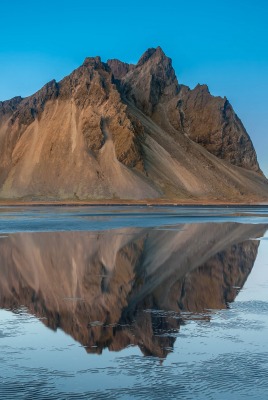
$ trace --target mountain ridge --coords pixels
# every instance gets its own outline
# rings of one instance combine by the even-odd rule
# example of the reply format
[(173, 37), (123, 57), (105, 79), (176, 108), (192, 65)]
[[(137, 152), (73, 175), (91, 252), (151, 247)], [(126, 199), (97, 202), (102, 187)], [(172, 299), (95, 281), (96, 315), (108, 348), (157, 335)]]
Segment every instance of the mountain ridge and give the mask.
[(8, 101), (0, 102), (0, 199), (21, 200), (71, 200), (126, 199), (130, 200), (161, 199), (181, 201), (194, 200), (241, 202), (264, 201), (268, 200), (268, 182), (260, 169), (252, 142), (243, 125), (226, 98), (212, 97), (206, 85), (198, 85), (192, 90), (185, 85), (179, 84), (170, 58), (169, 59), (160, 47), (145, 51), (136, 65), (124, 63), (115, 59), (103, 63), (99, 57), (87, 57), (83, 64), (59, 82), (52, 80), (33, 95), (26, 98), (16, 97)]

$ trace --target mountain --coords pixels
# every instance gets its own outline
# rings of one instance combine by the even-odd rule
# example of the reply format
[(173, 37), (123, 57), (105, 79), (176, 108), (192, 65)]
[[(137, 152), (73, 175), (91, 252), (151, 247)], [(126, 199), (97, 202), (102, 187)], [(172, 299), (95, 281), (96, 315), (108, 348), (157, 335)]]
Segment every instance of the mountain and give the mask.
[(262, 237), (267, 229), (268, 225), (228, 223), (205, 223), (177, 225), (175, 230), (168, 230), (144, 228), (127, 228), (102, 231), (58, 232), (28, 232), (11, 234), (0, 238), (0, 269), (1, 273), (0, 288), (0, 308), (17, 311), (23, 306), (30, 313), (36, 316), (49, 328), (54, 330), (61, 329), (83, 345), (88, 352), (101, 353), (104, 348), (117, 351), (131, 345), (138, 345), (144, 354), (162, 357), (167, 355), (175, 341), (174, 332), (178, 331), (186, 318), (197, 317), (188, 313), (206, 312), (200, 318), (210, 319), (209, 310), (226, 308), (235, 298), (239, 289), (243, 286), (253, 266), (258, 252), (259, 240), (251, 239)]
[(159, 48), (146, 50), (136, 65), (124, 63), (118, 60), (108, 60), (106, 64), (98, 57), (85, 59), (83, 65), (59, 82), (53, 80), (32, 96), (26, 98), (16, 97), (8, 101), (0, 102), (0, 199), (48, 200), (149, 199), (162, 199), (178, 201), (235, 201), (239, 202), (268, 201), (268, 182), (259, 167), (255, 150), (248, 134), (226, 98), (212, 97), (206, 85), (199, 85), (192, 90), (178, 83), (170, 58)]

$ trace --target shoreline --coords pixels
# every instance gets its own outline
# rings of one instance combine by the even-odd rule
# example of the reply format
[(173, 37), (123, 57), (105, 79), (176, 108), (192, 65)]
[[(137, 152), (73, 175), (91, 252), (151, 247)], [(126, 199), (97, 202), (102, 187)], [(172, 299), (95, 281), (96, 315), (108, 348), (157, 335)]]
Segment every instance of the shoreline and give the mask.
[(235, 206), (244, 207), (268, 207), (268, 202), (254, 202), (256, 201), (248, 202), (235, 202), (213, 201), (178, 201), (166, 200), (161, 200), (94, 200), (90, 201), (64, 200), (37, 200), (35, 201), (31, 200), (27, 201), (21, 200), (0, 200), (0, 207), (10, 207), (25, 206), (30, 207), (43, 206), (52, 207), (50, 206), (65, 207), (69, 206), (74, 207), (101, 206), (127, 206), (164, 207), (222, 207), (226, 208)]

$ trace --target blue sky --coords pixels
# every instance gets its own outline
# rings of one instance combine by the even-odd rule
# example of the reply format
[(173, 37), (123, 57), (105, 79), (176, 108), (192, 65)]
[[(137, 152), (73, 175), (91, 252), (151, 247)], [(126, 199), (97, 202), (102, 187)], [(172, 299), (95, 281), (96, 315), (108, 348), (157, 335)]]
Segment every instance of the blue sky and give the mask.
[(192, 87), (199, 83), (207, 83), (212, 94), (226, 96), (243, 122), (251, 137), (256, 149), (261, 167), (268, 176), (268, 37), (268, 0), (229, 0), (221, 1), (203, 0), (137, 1), (105, 1), (95, 2), (88, 0), (65, 1), (1, 0), (0, 17), (1, 34), (0, 39), (0, 101), (19, 95), (25, 96), (30, 95), (51, 79), (60, 79), (82, 63), (85, 57), (99, 55), (105, 61), (109, 58), (118, 58), (127, 62), (136, 62), (142, 53), (149, 47), (161, 46), (167, 55), (172, 58), (179, 81)]

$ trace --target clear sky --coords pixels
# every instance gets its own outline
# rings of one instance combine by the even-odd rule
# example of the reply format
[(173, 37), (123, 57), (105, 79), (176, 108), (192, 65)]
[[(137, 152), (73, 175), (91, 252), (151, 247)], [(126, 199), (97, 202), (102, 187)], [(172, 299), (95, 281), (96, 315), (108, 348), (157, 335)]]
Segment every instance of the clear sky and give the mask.
[(135, 63), (143, 52), (148, 48), (160, 45), (168, 56), (172, 58), (174, 67), (180, 82), (193, 87), (198, 83), (207, 83), (213, 95), (227, 96), (248, 131), (255, 146), (261, 167), (268, 177), (268, 99), (268, 0), (169, 0), (165, 1), (151, 0), (124, 1), (58, 0), (0, 0), (0, 101), (19, 95), (24, 96), (30, 95), (51, 79), (59, 80), (81, 64), (86, 56), (100, 55), (105, 62), (108, 58), (118, 58), (123, 61)]

